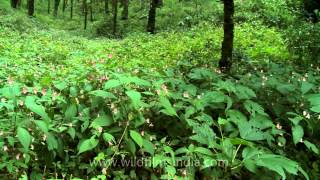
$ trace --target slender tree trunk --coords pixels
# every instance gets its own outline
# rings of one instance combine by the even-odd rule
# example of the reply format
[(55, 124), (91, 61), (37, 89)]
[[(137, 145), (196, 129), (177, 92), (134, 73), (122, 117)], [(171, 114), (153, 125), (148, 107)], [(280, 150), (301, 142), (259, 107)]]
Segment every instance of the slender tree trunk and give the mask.
[(71, 2), (70, 7), (70, 19), (74, 18), (73, 17), (73, 3), (74, 5), (73, 1), (75, 0), (71, 0), (70, 4)]
[(34, 0), (28, 0), (27, 3), (28, 10), (28, 14), (29, 16), (33, 16), (34, 14)]
[(127, 20), (128, 19), (129, 7), (129, 0), (122, 0), (123, 8), (122, 14), (122, 18), (120, 19), (124, 20)]
[(148, 18), (147, 31), (151, 33), (152, 34), (156, 33), (155, 32), (156, 16), (156, 9), (158, 4), (158, 0), (151, 0), (150, 5), (149, 13)]
[(112, 8), (113, 18), (112, 31), (113, 35), (115, 35), (117, 31), (117, 21), (118, 5), (118, 0), (112, 0)]
[(219, 62), (219, 67), (222, 71), (229, 72), (232, 65), (233, 44), (234, 34), (234, 24), (233, 20), (234, 12), (234, 0), (225, 0), (223, 1), (224, 5), (224, 27), (223, 25), (224, 31), (224, 38), (222, 43), (221, 58)]
[(89, 5), (90, 11), (90, 21), (93, 22), (94, 21), (93, 14), (93, 0), (90, 0), (90, 7)]
[(84, 29), (87, 29), (87, 19), (88, 13), (87, 0), (83, 0), (83, 2), (84, 8), (83, 6), (84, 10)]
[(62, 10), (64, 14), (67, 4), (67, 0), (63, 0), (63, 3)]
[(105, 0), (104, 3), (105, 1), (105, 13), (108, 14), (109, 12), (109, 0)]
[(54, 3), (54, 16), (57, 17), (58, 13), (59, 6), (60, 4), (60, 0), (55, 0)]
[(11, 2), (11, 7), (14, 8), (18, 8), (19, 0), (13, 0), (9, 1)]
[(50, 14), (51, 2), (51, 0), (47, 0), (48, 2), (48, 6), (47, 9), (48, 7), (47, 11), (49, 15)]

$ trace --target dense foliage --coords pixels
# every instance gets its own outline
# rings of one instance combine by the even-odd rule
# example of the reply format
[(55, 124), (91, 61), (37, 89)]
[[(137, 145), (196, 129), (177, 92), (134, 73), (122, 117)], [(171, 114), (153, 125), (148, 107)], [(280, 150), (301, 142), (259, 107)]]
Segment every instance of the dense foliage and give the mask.
[[(234, 23), (235, 27), (232, 57), (232, 68), (227, 73), (218, 67), (224, 34), (222, 26), (224, 19), (222, 3), (218, 1), (197, 0), (167, 1), (154, 0), (148, 1), (121, 1), (121, 7), (116, 0), (110, 0), (108, 13), (104, 1), (58, 1), (34, 1), (5, 0), (0, 3), (0, 179), (90, 179), (94, 180), (115, 179), (318, 179), (320, 174), (319, 145), (320, 128), (318, 124), (320, 119), (320, 41), (317, 1), (261, 0), (246, 2), (235, 0)], [(156, 7), (155, 29), (145, 28), (152, 6)], [(122, 14), (115, 19), (120, 21), (114, 29), (115, 8)], [(128, 16), (125, 10), (125, 2), (129, 2)], [(30, 3), (34, 5), (34, 12), (30, 11)]]

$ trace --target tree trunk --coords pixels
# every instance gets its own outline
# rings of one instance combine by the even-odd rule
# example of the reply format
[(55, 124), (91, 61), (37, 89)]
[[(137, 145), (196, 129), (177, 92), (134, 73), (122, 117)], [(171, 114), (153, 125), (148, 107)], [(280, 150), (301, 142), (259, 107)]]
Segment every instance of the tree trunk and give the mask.
[(54, 3), (54, 16), (57, 17), (58, 13), (59, 6), (60, 2), (60, 0), (55, 0)]
[(11, 0), (11, 7), (14, 8), (18, 8), (19, 0)]
[(49, 15), (50, 14), (51, 2), (51, 0), (47, 0), (48, 2), (48, 6), (47, 9), (48, 7), (47, 11)]
[(73, 3), (74, 5), (73, 1), (75, 0), (71, 0), (70, 4), (71, 2), (70, 7), (70, 19), (74, 18), (73, 17)]
[(234, 24), (233, 20), (234, 12), (234, 0), (225, 0), (223, 1), (224, 5), (224, 26), (223, 24), (224, 32), (224, 38), (222, 44), (221, 54), (221, 58), (219, 62), (219, 67), (222, 71), (229, 72), (232, 65), (233, 44), (234, 34)]
[(87, 17), (88, 13), (87, 0), (83, 0), (83, 2), (84, 8), (83, 6), (84, 10), (84, 29), (87, 29)]
[(124, 20), (127, 20), (128, 19), (129, 7), (129, 0), (122, 0), (123, 8), (122, 14), (122, 18), (120, 19)]
[(89, 5), (90, 11), (90, 21), (93, 22), (94, 21), (93, 14), (93, 0), (90, 0), (90, 7)]
[(28, 14), (29, 16), (33, 16), (34, 14), (34, 0), (28, 0), (27, 3), (28, 10)]
[(109, 12), (109, 0), (105, 0), (105, 13), (108, 14)]
[(156, 9), (158, 4), (158, 0), (151, 0), (150, 5), (149, 13), (148, 18), (147, 31), (151, 33), (152, 34), (156, 33), (155, 32), (156, 16)]
[(112, 29), (113, 35), (115, 35), (117, 31), (117, 18), (118, 4), (118, 0), (112, 0), (112, 6), (113, 20)]
[(63, 3), (62, 10), (64, 14), (67, 4), (67, 0), (63, 0)]

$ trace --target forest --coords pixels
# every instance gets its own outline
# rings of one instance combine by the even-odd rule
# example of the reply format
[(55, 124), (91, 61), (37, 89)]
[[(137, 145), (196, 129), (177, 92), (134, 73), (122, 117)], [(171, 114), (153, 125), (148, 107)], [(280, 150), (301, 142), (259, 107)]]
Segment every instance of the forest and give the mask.
[(320, 179), (320, 121), (320, 0), (0, 0), (0, 180), (123, 180), (128, 179), (156, 180), (161, 179), (184, 180), (241, 180)]

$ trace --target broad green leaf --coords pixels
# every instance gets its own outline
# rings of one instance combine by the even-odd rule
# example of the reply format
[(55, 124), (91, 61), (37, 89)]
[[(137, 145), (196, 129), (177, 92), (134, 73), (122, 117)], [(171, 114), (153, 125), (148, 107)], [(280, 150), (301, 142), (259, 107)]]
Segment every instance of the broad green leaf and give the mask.
[(195, 152), (205, 155), (213, 157), (214, 155), (214, 153), (210, 150), (206, 148), (200, 147), (196, 147), (194, 151)]
[(279, 155), (269, 154), (261, 154), (256, 160), (256, 164), (259, 166), (261, 166), (273, 171), (277, 172), (283, 179), (286, 179), (286, 175), (285, 172), (287, 172), (294, 175), (297, 175), (298, 170), (299, 166), (296, 162)]
[(70, 129), (69, 127), (67, 132), (71, 137), (73, 140), (75, 137), (76, 133), (75, 129), (71, 127)]
[(136, 145), (133, 140), (129, 139), (126, 141), (126, 149), (130, 150), (128, 151), (132, 153), (132, 155), (135, 155), (137, 150), (136, 147)]
[(98, 117), (91, 123), (90, 127), (96, 128), (101, 127), (109, 126), (113, 124), (113, 119), (109, 116), (105, 115), (101, 115), (103, 116)]
[(103, 133), (103, 139), (107, 142), (111, 142), (116, 143), (114, 136), (108, 133)]
[(133, 130), (130, 130), (130, 136), (140, 147), (140, 149), (143, 145), (143, 139), (141, 135), (137, 132)]
[(317, 113), (320, 113), (320, 105), (315, 106), (311, 107), (311, 109), (310, 110)]
[(262, 115), (266, 115), (266, 113), (264, 111), (263, 107), (259, 105), (260, 104), (254, 102), (250, 100), (246, 100), (244, 103), (244, 106), (247, 111), (253, 116), (257, 115), (255, 114), (257, 113)]
[(164, 109), (160, 111), (170, 116), (178, 116), (175, 110), (168, 99), (166, 97), (162, 96), (160, 96), (160, 103)]
[(65, 89), (67, 87), (67, 83), (64, 81), (60, 82), (55, 82), (54, 85), (57, 89), (61, 91)]
[(240, 99), (250, 99), (256, 97), (256, 96), (255, 92), (251, 89), (245, 86), (239, 85), (237, 85), (236, 88), (236, 96)]
[(319, 149), (316, 147), (317, 146), (312, 143), (306, 140), (303, 141), (306, 147), (310, 150), (317, 154), (319, 154)]
[(123, 84), (118, 80), (110, 80), (106, 82), (104, 86), (104, 89), (107, 89), (105, 90), (117, 87)]
[(201, 169), (209, 168), (210, 167), (214, 167), (218, 165), (218, 163), (216, 159), (210, 158), (205, 158), (203, 161), (203, 166), (202, 164)]
[(83, 141), (79, 144), (79, 150), (78, 155), (84, 152), (89, 151), (93, 149), (98, 145), (99, 141), (93, 137), (89, 138), (91, 139), (87, 139)]
[(73, 119), (72, 118), (76, 116), (77, 114), (77, 106), (74, 104), (70, 104), (67, 109), (65, 113), (65, 119), (69, 121)]
[(50, 133), (48, 133), (47, 136), (47, 144), (49, 152), (51, 150), (58, 149), (58, 142), (55, 136)]
[(302, 127), (299, 125), (295, 125), (297, 126), (292, 127), (292, 131), (293, 139), (294, 144), (296, 144), (300, 142), (304, 135), (304, 131)]
[(28, 96), (25, 101), (25, 103), (26, 107), (43, 118), (45, 120), (51, 121), (50, 120), (50, 119), (46, 112), (45, 113), (45, 108), (41, 105), (36, 104), (34, 97)]
[(143, 141), (143, 147), (145, 150), (147, 152), (153, 156), (154, 154), (154, 144), (153, 146), (152, 142), (149, 141), (145, 139)]
[(305, 94), (311, 90), (314, 86), (314, 84), (304, 81), (302, 81), (301, 90), (302, 94)]
[(116, 99), (116, 96), (112, 93), (106, 91), (100, 90), (96, 90), (89, 93), (90, 94), (96, 96), (101, 97), (105, 99), (108, 98), (112, 99)]
[(136, 109), (140, 107), (139, 106), (142, 104), (141, 100), (141, 96), (140, 92), (135, 91), (133, 90), (129, 90), (131, 91), (126, 91), (127, 96), (131, 99), (133, 105)]
[(45, 133), (48, 133), (49, 129), (49, 127), (47, 123), (43, 121), (39, 120), (35, 120), (35, 123), (40, 130)]
[(17, 132), (18, 139), (23, 146), (25, 150), (29, 150), (28, 149), (32, 141), (32, 137), (29, 132), (25, 129), (21, 127), (18, 127)]

